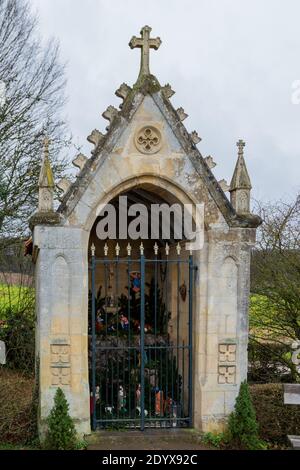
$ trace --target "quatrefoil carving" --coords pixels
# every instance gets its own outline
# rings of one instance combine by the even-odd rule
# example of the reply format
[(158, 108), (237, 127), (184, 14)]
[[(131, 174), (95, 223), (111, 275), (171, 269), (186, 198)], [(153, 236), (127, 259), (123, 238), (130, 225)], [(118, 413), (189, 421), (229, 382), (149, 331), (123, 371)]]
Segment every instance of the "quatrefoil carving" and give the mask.
[(136, 146), (139, 151), (146, 154), (152, 154), (156, 153), (160, 150), (161, 146), (161, 135), (158, 129), (152, 126), (146, 126), (139, 130), (136, 136), (135, 141)]

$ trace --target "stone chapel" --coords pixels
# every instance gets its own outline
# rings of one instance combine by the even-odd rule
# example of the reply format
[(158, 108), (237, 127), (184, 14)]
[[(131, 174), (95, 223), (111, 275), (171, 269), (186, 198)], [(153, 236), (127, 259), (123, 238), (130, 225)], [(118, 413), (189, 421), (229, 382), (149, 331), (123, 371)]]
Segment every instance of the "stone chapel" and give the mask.
[[(136, 83), (131, 87), (123, 83), (115, 93), (122, 101), (118, 110), (110, 105), (102, 115), (108, 122), (105, 135), (95, 129), (87, 138), (93, 147), (89, 158), (80, 153), (72, 162), (79, 170), (74, 182), (64, 179), (57, 184), (63, 193), (58, 208), (54, 209), (54, 180), (50, 165), (51, 147), (46, 140), (39, 181), (39, 205), (29, 222), (33, 235), (33, 258), (35, 265), (37, 330), (36, 337), (36, 362), (39, 384), (39, 426), (42, 435), (57, 387), (63, 388), (70, 406), (70, 413), (80, 434), (89, 434), (92, 430), (109, 427), (113, 423), (125, 429), (192, 427), (205, 431), (222, 430), (229, 414), (233, 409), (240, 383), (247, 378), (248, 306), (250, 271), (250, 256), (260, 218), (250, 212), (251, 184), (244, 158), (244, 142), (239, 139), (236, 165), (230, 186), (223, 180), (217, 181), (212, 171), (215, 165), (211, 156), (203, 157), (197, 147), (200, 140), (196, 131), (189, 133), (182, 122), (187, 116), (183, 108), (175, 109), (170, 101), (174, 92), (170, 85), (161, 86), (157, 78), (150, 73), (149, 60), (151, 49), (157, 50), (161, 44), (160, 38), (150, 38), (151, 28), (146, 26), (129, 43), (130, 49), (139, 48), (141, 52), (140, 71)], [(202, 249), (190, 253), (185, 248), (185, 240), (161, 233), (155, 241), (148, 238), (101, 240), (97, 236), (97, 224), (100, 220), (99, 208), (111, 203), (120, 214), (119, 196), (126, 196), (129, 206), (159, 204), (204, 205), (204, 243)]]

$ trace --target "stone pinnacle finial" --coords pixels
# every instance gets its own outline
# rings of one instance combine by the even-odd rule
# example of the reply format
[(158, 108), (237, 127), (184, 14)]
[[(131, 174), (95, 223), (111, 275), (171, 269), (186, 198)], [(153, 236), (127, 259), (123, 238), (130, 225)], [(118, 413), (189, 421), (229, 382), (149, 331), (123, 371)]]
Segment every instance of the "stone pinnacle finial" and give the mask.
[(244, 158), (244, 151), (245, 143), (243, 140), (239, 140), (236, 144), (238, 148), (238, 157), (236, 165), (233, 176), (231, 181), (230, 190), (231, 191), (238, 189), (246, 189), (250, 190), (252, 186), (251, 185), (250, 177), (249, 176)]
[(40, 172), (38, 184), (41, 189), (41, 187), (48, 188), (54, 188), (54, 180), (52, 171), (49, 159), (49, 147), (50, 141), (48, 137), (46, 137), (43, 142), (44, 148), (44, 152), (43, 159)]
[(238, 157), (229, 189), (231, 202), (232, 205), (238, 214), (246, 214), (250, 213), (250, 201), (251, 183), (249, 175), (247, 169), (244, 157), (244, 152), (245, 142), (240, 139), (237, 143), (238, 151)]
[(150, 38), (150, 34), (152, 29), (148, 26), (145, 26), (140, 30), (141, 38), (137, 38), (136, 36), (133, 36), (129, 43), (131, 49), (137, 48), (141, 48), (141, 63), (139, 76), (146, 75), (150, 75), (149, 62), (150, 48), (156, 49), (157, 51), (161, 44), (161, 40), (159, 37), (155, 38)]
[(39, 188), (38, 207), (38, 212), (42, 213), (49, 212), (49, 213), (53, 211), (53, 202), (54, 180), (53, 175), (49, 159), (49, 144), (50, 142), (48, 138), (45, 138), (43, 144), (44, 145), (43, 152), (43, 157), (38, 183)]

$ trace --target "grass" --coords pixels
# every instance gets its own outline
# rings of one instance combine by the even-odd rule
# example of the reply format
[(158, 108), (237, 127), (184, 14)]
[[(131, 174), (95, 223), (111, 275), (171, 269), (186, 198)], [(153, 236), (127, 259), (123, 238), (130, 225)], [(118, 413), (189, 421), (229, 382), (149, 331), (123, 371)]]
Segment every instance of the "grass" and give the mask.
[(0, 441), (0, 451), (3, 450), (11, 451), (12, 450), (36, 450), (38, 449), (34, 447), (17, 444), (1, 443)]
[(34, 293), (34, 289), (30, 287), (21, 286), (4, 284), (0, 284), (0, 319), (4, 320), (5, 312), (8, 308), (14, 309), (22, 308), (22, 304), (24, 304), (24, 299), (27, 303), (28, 296), (32, 297)]

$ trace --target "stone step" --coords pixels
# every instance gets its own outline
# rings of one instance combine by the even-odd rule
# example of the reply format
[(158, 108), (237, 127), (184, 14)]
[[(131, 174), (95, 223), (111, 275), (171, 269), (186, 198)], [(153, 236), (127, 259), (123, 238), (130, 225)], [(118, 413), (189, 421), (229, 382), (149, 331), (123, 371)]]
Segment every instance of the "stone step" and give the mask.
[(137, 430), (139, 429), (121, 431), (107, 430), (101, 430), (93, 432), (91, 435), (85, 437), (86, 441), (90, 444), (95, 444), (103, 440), (116, 439), (128, 440), (139, 439), (151, 438), (158, 439), (171, 439), (189, 441), (195, 442), (200, 440), (201, 433), (193, 429), (150, 429), (150, 428), (143, 431)]

